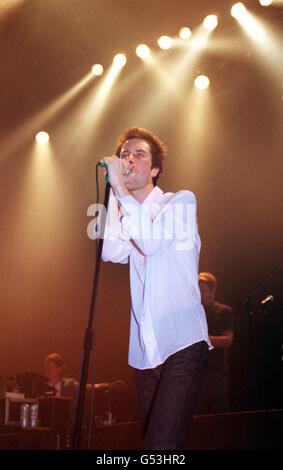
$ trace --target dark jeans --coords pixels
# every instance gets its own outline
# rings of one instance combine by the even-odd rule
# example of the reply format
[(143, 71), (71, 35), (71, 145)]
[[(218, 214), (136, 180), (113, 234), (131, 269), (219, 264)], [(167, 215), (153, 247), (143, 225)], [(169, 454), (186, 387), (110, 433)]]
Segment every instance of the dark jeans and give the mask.
[(174, 449), (181, 450), (186, 449), (199, 392), (206, 370), (208, 358), (208, 346), (204, 340), (179, 351), (171, 356), (162, 364), (153, 369), (135, 370), (135, 377), (138, 394), (140, 414), (145, 442), (145, 449), (169, 450)]

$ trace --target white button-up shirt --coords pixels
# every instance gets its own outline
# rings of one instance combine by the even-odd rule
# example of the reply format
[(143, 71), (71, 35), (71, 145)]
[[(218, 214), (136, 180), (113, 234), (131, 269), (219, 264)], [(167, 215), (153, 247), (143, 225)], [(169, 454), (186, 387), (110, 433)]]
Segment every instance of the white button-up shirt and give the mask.
[(129, 365), (139, 369), (153, 368), (163, 363), (169, 356), (182, 349), (203, 340), (212, 348), (209, 340), (205, 313), (201, 300), (198, 284), (198, 268), (200, 245), (196, 216), (196, 199), (191, 191), (180, 191), (176, 193), (165, 193), (156, 185), (141, 204), (131, 196), (115, 197), (111, 189), (104, 239), (102, 260), (123, 263), (130, 263), (131, 311), (129, 351), (128, 357)]

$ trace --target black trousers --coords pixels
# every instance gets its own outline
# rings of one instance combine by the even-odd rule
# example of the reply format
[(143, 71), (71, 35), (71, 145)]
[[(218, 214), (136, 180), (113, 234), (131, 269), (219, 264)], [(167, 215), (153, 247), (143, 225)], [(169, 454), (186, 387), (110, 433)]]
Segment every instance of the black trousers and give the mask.
[(171, 356), (162, 364), (153, 369), (135, 370), (135, 377), (138, 395), (140, 416), (142, 425), (145, 443), (145, 449), (158, 450), (181, 450), (186, 449), (200, 390), (206, 371), (208, 359), (208, 345), (204, 340), (179, 351)]

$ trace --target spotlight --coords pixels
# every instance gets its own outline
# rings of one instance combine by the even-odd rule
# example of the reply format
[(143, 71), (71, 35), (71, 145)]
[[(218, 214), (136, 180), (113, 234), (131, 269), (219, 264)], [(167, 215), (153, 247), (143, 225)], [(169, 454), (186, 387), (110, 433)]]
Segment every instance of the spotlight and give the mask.
[(259, 0), (260, 5), (263, 6), (270, 6), (273, 2), (273, 0)]
[(202, 90), (207, 89), (210, 83), (210, 81), (208, 77), (204, 75), (199, 75), (195, 80), (194, 82), (195, 86), (197, 89)]
[(150, 50), (147, 45), (143, 44), (141, 44), (136, 48), (136, 52), (137, 56), (141, 58), (141, 59), (145, 59), (150, 54)]
[(190, 28), (186, 27), (182, 27), (179, 32), (179, 37), (184, 40), (189, 40), (191, 36), (192, 33), (191, 32)]
[(121, 53), (117, 54), (116, 54), (113, 60), (113, 63), (117, 68), (121, 68), (126, 64), (127, 60), (125, 55)]
[(46, 144), (49, 140), (49, 134), (45, 131), (41, 131), (37, 133), (35, 138), (38, 143), (42, 144)]
[(161, 49), (168, 49), (172, 46), (173, 40), (168, 36), (163, 36), (158, 39), (158, 44)]
[(231, 14), (234, 18), (238, 19), (242, 17), (246, 14), (246, 7), (241, 3), (236, 3), (238, 4), (234, 4), (231, 9)]
[(193, 47), (197, 50), (200, 50), (206, 46), (207, 41), (208, 40), (204, 37), (199, 36), (199, 37), (192, 39), (192, 43)]
[(204, 19), (203, 24), (203, 25), (207, 30), (211, 31), (216, 28), (216, 27), (218, 24), (218, 19), (216, 15), (209, 15)]
[(100, 64), (95, 64), (94, 66), (93, 64), (92, 70), (92, 74), (95, 76), (101, 76), (103, 74), (103, 70), (104, 70), (102, 65)]

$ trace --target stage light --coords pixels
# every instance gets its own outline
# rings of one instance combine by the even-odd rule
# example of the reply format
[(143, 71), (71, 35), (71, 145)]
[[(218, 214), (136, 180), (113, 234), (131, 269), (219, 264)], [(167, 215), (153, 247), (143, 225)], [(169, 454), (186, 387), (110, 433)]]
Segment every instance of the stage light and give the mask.
[(49, 134), (45, 131), (41, 131), (37, 133), (35, 138), (37, 142), (37, 143), (42, 144), (46, 144), (49, 140)]
[(173, 40), (168, 36), (163, 36), (158, 39), (158, 44), (161, 49), (168, 49), (172, 46)]
[(273, 2), (273, 0), (259, 0), (260, 5), (263, 6), (270, 6)]
[(184, 40), (189, 40), (191, 36), (192, 33), (191, 32), (190, 28), (186, 27), (182, 27), (179, 32), (179, 37)]
[(92, 74), (95, 76), (100, 76), (102, 75), (104, 70), (102, 65), (100, 64), (95, 64), (92, 68)]
[(268, 68), (268, 73), (272, 73), (273, 76), (278, 73), (282, 76), (282, 45), (279, 36), (263, 21), (255, 14), (245, 8), (243, 4), (239, 3), (232, 7), (231, 13), (237, 20), (245, 33), (249, 38), (255, 48), (255, 53), (261, 61), (261, 67), (263, 64), (262, 59)]
[(204, 37), (198, 36), (200, 37), (193, 38), (192, 41), (192, 45), (195, 50), (200, 50), (204, 48), (206, 46), (207, 42), (207, 37), (203, 36)]
[(208, 77), (204, 75), (199, 75), (195, 80), (194, 82), (195, 86), (197, 89), (202, 90), (207, 89), (210, 83), (210, 81)]
[(234, 4), (231, 9), (231, 14), (234, 18), (239, 19), (244, 16), (245, 16), (247, 11), (245, 6), (241, 3), (236, 3), (238, 4)]
[(144, 44), (140, 44), (136, 49), (136, 53), (139, 58), (144, 59), (149, 56), (150, 52), (150, 50), (147, 45)]
[(203, 25), (207, 30), (211, 31), (216, 28), (216, 27), (218, 24), (218, 19), (216, 15), (209, 15), (204, 19), (203, 24)]
[(113, 60), (114, 67), (121, 68), (126, 64), (127, 60), (125, 55), (121, 53), (117, 54), (116, 54)]

